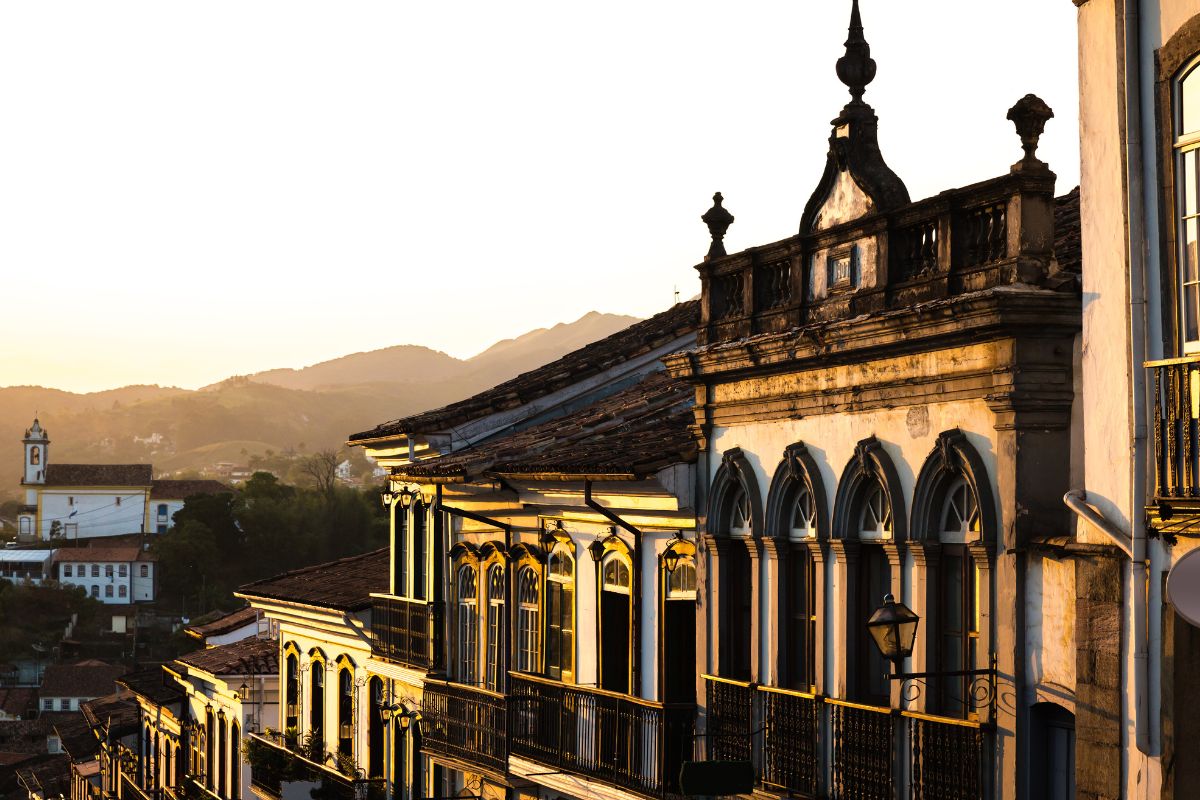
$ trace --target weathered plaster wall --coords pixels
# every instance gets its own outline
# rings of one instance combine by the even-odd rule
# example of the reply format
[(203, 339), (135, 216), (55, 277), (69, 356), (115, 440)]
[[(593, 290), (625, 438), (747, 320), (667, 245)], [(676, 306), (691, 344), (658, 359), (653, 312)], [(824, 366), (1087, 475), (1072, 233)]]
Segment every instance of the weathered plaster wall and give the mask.
[(1027, 674), (1033, 700), (1055, 702), (1071, 710), (1074, 706), (1076, 675), (1075, 629), (1075, 565), (1070, 561), (1031, 555), (1027, 580), (1026, 608)]
[(849, 170), (845, 169), (839, 172), (814, 221), (814, 230), (825, 230), (845, 222), (862, 218), (874, 209), (874, 204), (853, 178)]

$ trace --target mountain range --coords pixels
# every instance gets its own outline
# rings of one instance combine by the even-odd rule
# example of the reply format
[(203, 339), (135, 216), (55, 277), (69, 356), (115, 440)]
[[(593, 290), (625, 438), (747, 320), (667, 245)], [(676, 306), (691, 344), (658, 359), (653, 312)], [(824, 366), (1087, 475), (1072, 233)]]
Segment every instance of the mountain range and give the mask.
[(9, 468), (0, 472), (0, 497), (17, 495), (24, 431), (36, 412), (51, 435), (51, 458), (61, 463), (152, 463), (158, 475), (201, 472), (220, 462), (246, 464), (251, 457), (341, 447), (348, 435), (385, 421), (451, 403), (548, 362), (637, 322), (636, 317), (590, 312), (574, 322), (533, 330), (517, 338), (500, 341), (475, 356), (464, 360), (422, 346), (402, 345), (358, 353), (296, 369), (282, 368), (228, 379), (196, 390), (154, 386), (131, 386), (84, 394), (33, 386), (0, 387), (0, 453), (9, 453)]

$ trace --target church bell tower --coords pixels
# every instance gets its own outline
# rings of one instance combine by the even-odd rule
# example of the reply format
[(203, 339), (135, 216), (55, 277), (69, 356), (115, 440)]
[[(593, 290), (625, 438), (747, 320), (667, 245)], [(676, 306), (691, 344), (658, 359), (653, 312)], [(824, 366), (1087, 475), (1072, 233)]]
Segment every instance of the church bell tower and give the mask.
[(45, 481), (45, 472), (48, 461), (48, 451), (49, 441), (47, 432), (41, 427), (39, 420), (35, 417), (32, 426), (26, 430), (23, 441), (24, 445), (24, 469), (22, 483), (27, 484), (42, 485)]

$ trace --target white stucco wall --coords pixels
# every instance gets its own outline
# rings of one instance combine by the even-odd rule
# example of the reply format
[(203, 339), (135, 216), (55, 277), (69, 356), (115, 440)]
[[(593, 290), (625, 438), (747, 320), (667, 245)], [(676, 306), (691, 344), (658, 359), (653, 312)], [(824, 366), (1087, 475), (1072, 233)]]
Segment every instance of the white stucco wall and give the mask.
[(77, 526), (77, 533), (64, 532), (68, 538), (90, 538), (142, 532), (146, 508), (146, 490), (125, 488), (103, 489), (69, 488), (44, 488), (37, 492), (39, 537), (48, 542), (52, 523), (57, 520), (65, 527), (71, 525)]

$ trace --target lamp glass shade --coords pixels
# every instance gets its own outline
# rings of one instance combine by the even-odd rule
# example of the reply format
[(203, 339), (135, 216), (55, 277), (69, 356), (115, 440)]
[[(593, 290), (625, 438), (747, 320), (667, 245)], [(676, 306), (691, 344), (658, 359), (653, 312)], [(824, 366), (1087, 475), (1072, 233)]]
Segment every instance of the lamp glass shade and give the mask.
[(919, 617), (902, 603), (897, 603), (891, 595), (887, 595), (882, 606), (875, 611), (867, 623), (868, 631), (883, 657), (894, 662), (911, 656), (919, 621)]
[(681, 557), (679, 552), (673, 548), (670, 548), (664, 553), (663, 558), (665, 568), (668, 573), (674, 573), (679, 563)]

